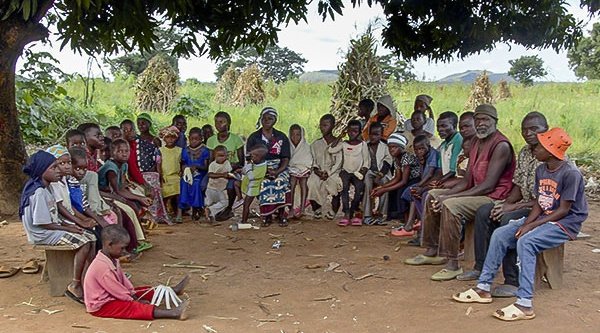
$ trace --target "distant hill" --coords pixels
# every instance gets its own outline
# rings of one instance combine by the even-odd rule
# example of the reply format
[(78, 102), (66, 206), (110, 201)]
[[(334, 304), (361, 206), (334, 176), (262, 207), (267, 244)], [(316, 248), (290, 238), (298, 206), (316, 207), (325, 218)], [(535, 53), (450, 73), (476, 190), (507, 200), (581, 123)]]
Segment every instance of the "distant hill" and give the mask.
[(327, 83), (336, 81), (338, 77), (338, 70), (318, 70), (320, 71), (307, 72), (302, 74), (299, 78), (299, 82), (318, 83), (323, 82)]
[[(438, 83), (461, 83), (472, 84), (476, 79), (483, 71), (481, 70), (471, 70), (461, 73), (453, 74), (436, 81)], [(504, 80), (510, 83), (517, 82), (513, 78), (506, 73), (495, 73), (487, 71), (489, 78), (491, 83), (496, 83), (502, 80)]]

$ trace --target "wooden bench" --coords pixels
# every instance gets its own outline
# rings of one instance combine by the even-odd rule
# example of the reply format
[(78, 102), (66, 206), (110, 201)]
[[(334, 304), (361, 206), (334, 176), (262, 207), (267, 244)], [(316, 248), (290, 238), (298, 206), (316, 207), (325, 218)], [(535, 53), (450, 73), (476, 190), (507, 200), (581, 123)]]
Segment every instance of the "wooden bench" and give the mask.
[(564, 257), (564, 243), (558, 247), (546, 250), (537, 255), (535, 277), (535, 288), (539, 289), (543, 282), (544, 276), (551, 289), (558, 289), (562, 287), (563, 279)]
[(42, 274), (41, 281), (50, 283), (50, 296), (63, 296), (67, 287), (73, 280), (74, 268), (74, 258), (77, 251), (78, 250), (68, 246), (35, 245), (34, 250), (44, 250), (46, 259)]

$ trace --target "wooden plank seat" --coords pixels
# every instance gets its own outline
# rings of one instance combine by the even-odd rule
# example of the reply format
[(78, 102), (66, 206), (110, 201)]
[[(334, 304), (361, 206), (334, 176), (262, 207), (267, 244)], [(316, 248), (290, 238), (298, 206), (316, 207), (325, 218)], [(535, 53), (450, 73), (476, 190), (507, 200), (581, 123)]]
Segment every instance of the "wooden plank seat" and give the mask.
[(35, 250), (44, 250), (46, 259), (42, 274), (41, 281), (50, 283), (50, 296), (63, 296), (68, 285), (72, 282), (74, 270), (74, 258), (77, 250), (70, 246), (33, 245)]
[(562, 287), (563, 280), (564, 258), (564, 244), (560, 245), (561, 246), (546, 250), (537, 255), (535, 278), (535, 288), (538, 289), (541, 287), (544, 277), (551, 289), (558, 289)]

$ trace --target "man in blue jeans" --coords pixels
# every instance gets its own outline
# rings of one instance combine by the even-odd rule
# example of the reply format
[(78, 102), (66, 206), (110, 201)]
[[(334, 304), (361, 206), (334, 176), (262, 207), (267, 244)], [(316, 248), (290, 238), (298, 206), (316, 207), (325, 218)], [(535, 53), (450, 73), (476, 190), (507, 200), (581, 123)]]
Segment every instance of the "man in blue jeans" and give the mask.
[(575, 238), (588, 215), (588, 206), (584, 191), (584, 180), (582, 174), (575, 165), (565, 160), (565, 153), (572, 141), (566, 132), (558, 127), (537, 135), (539, 143), (533, 151), (535, 158), (544, 163), (536, 169), (535, 186), (536, 200), (529, 215), (525, 218), (510, 221), (507, 225), (497, 228), (493, 233), (487, 255), (476, 287), (452, 296), (458, 303), (492, 303), (491, 287), (493, 280), (508, 249), (516, 249), (521, 262), (521, 268), (516, 302), (493, 313), (494, 317), (507, 321), (511, 321), (535, 318), (532, 301), (534, 288), (536, 257), (542, 251), (556, 247)]
[[(475, 258), (474, 269), (457, 276), (457, 279), (462, 281), (477, 280), (483, 267), (492, 234), (496, 228), (505, 225), (511, 220), (517, 220), (528, 215), (535, 202), (535, 174), (537, 166), (541, 164), (533, 154), (533, 150), (538, 144), (537, 134), (548, 131), (548, 125), (545, 116), (538, 112), (530, 112), (524, 118), (521, 124), (521, 134), (526, 143), (519, 153), (517, 159), (517, 164), (513, 179), (513, 187), (506, 200), (496, 203), (485, 204), (478, 209), (475, 218), (475, 232), (474, 236)], [(492, 297), (515, 297), (518, 286), (518, 278), (517, 255), (515, 249), (510, 249), (507, 253), (502, 264), (502, 269), (505, 281), (503, 285), (498, 286), (492, 290)]]

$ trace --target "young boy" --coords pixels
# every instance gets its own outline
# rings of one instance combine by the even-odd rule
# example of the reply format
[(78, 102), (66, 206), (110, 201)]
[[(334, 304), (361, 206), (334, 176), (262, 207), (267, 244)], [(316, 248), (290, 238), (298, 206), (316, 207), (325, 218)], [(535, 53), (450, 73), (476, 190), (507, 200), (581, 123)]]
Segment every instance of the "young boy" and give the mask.
[(105, 135), (103, 135), (113, 141), (117, 139), (121, 139), (123, 138), (123, 134), (121, 130), (118, 126), (110, 126), (105, 129)]
[[(311, 144), (311, 151), (313, 158), (312, 172), (307, 182), (308, 190), (308, 199), (311, 205), (315, 219), (321, 219), (324, 210), (327, 219), (333, 220), (339, 209), (340, 203), (340, 193), (342, 189), (342, 183), (339, 177), (339, 170), (341, 166), (342, 158), (341, 151), (335, 154), (328, 153), (328, 148), (336, 139), (332, 133), (336, 122), (334, 116), (330, 114), (326, 114), (321, 117), (319, 125), (322, 137)], [(328, 196), (332, 196), (331, 207), (322, 208), (327, 204)]]
[(545, 250), (557, 247), (569, 240), (575, 239), (588, 215), (588, 206), (584, 191), (585, 182), (581, 173), (575, 165), (565, 160), (565, 153), (573, 141), (562, 128), (553, 128), (546, 132), (537, 134), (539, 144), (534, 148), (533, 155), (544, 164), (537, 167), (535, 179), (537, 199), (528, 217), (510, 221), (507, 225), (497, 228), (493, 233), (483, 268), (476, 287), (454, 295), (452, 299), (462, 303), (491, 303), (493, 299), (490, 292), (492, 283), (508, 249), (516, 249), (521, 262), (516, 302), (493, 313), (494, 317), (506, 321), (511, 321), (536, 318), (532, 303), (537, 255)]
[[(361, 126), (359, 120), (352, 120), (348, 123), (346, 131), (349, 139), (340, 144), (341, 137), (338, 138), (328, 150), (330, 154), (342, 153), (342, 166), (339, 175), (342, 181), (342, 190), (341, 197), (344, 216), (338, 223), (339, 226), (347, 226), (349, 225), (358, 226), (362, 225), (362, 219), (353, 216), (358, 209), (361, 202), (364, 189), (364, 177), (371, 163), (367, 143), (361, 140)], [(354, 196), (351, 203), (350, 201), (349, 192), (351, 184), (354, 188)]]
[(223, 211), (227, 207), (228, 201), (225, 191), (229, 180), (231, 179), (235, 179), (235, 177), (232, 173), (232, 167), (228, 159), (227, 147), (220, 145), (213, 150), (213, 153), (215, 160), (209, 164), (208, 175), (209, 178), (205, 195), (205, 217), (211, 224), (215, 222), (215, 216)]
[(88, 171), (98, 172), (99, 168), (98, 157), (98, 151), (104, 148), (104, 137), (98, 125), (93, 123), (85, 123), (78, 126), (77, 130), (84, 133), (85, 135), (87, 153)]
[[(186, 311), (190, 300), (186, 300), (177, 307), (169, 310), (161, 309), (149, 303), (154, 295), (152, 287), (143, 287), (135, 288), (125, 275), (120, 266), (119, 259), (122, 255), (129, 242), (129, 236), (126, 230), (118, 225), (109, 225), (102, 231), (103, 246), (90, 265), (87, 271), (84, 283), (84, 294), (86, 310), (93, 316), (99, 317), (123, 319), (152, 320), (162, 318), (186, 320)], [(173, 289), (177, 295), (181, 295), (189, 281), (189, 276), (185, 276)]]
[(358, 119), (361, 123), (361, 125), (364, 129), (367, 124), (374, 110), (375, 106), (375, 102), (371, 99), (366, 98), (360, 101), (358, 105), (358, 113), (359, 119)]
[[(390, 179), (389, 172), (393, 161), (386, 143), (381, 142), (383, 127), (380, 123), (374, 123), (370, 125), (369, 134), (369, 141), (368, 146), (370, 158), (369, 170), (365, 176), (365, 188), (364, 193), (369, 194), (375, 186), (379, 186)], [(383, 215), (381, 218), (372, 217), (372, 204), (373, 198), (369, 195), (364, 195), (363, 205), (364, 213), (363, 223), (367, 225), (380, 224), (384, 222), (387, 215), (387, 193), (380, 197), (377, 212)]]
[(241, 190), (246, 196), (244, 199), (241, 223), (247, 223), (251, 205), (255, 197), (259, 195), (262, 181), (264, 180), (267, 170), (267, 164), (265, 159), (267, 154), (267, 147), (263, 144), (258, 144), (248, 150), (249, 160), (242, 169), (243, 179), (242, 177)]

